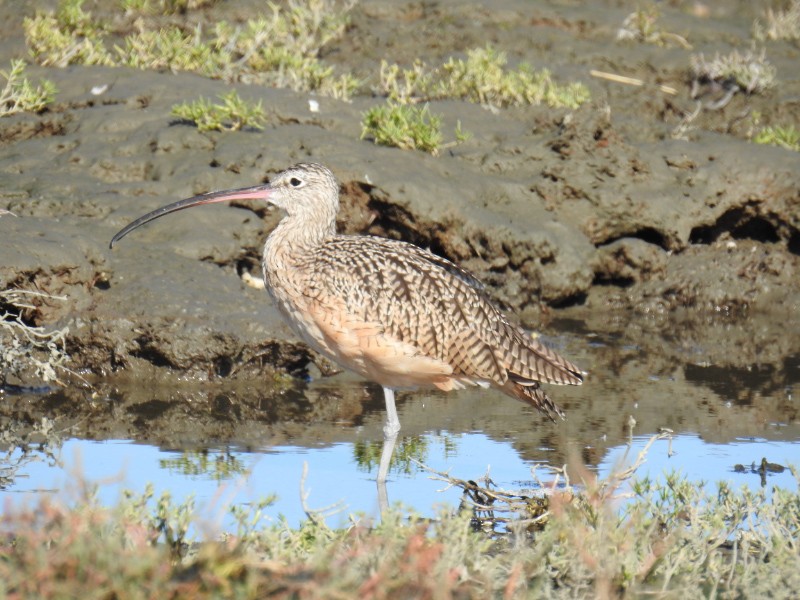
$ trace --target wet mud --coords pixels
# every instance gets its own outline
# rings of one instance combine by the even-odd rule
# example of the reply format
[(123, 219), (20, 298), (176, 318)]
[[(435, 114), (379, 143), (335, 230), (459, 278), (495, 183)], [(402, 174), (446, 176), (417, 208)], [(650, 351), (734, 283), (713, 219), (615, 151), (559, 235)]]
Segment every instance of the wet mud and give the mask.
[[(689, 54), (746, 48), (757, 9), (745, 2), (716, 3), (701, 17), (680, 1), (662, 9), (663, 26), (691, 40), (694, 50), (615, 42), (616, 30), (633, 7), (621, 3), (519, 2), (511, 0), (480, 4), (456, 2), (359, 2), (345, 37), (323, 48), (324, 59), (340, 70), (375, 78), (381, 59), (407, 63), (418, 57), (432, 64), (489, 42), (518, 61), (550, 69), (560, 81), (580, 80), (591, 88), (593, 102), (575, 111), (540, 106), (492, 111), (461, 101), (431, 102), (449, 132), (459, 123), (473, 138), (436, 156), (376, 146), (360, 137), (361, 113), (382, 100), (363, 93), (348, 103), (318, 96), (319, 112), (310, 112), (307, 93), (213, 81), (193, 75), (92, 67), (29, 70), (57, 83), (57, 103), (42, 114), (26, 114), (0, 119), (0, 208), (14, 213), (0, 216), (0, 290), (18, 288), (44, 292), (19, 316), (32, 326), (68, 329), (69, 367), (82, 379), (62, 373), (66, 386), (51, 394), (0, 396), (2, 418), (37, 421), (41, 415), (58, 415), (84, 437), (133, 439), (166, 445), (273, 443), (291, 436), (330, 441), (351, 435), (343, 424), (380, 429), (380, 396), (369, 383), (328, 385), (330, 368), (292, 335), (262, 291), (249, 286), (242, 276), (260, 277), (260, 246), (281, 215), (256, 205), (206, 207), (155, 222), (108, 250), (110, 236), (134, 218), (167, 202), (207, 191), (252, 185), (294, 162), (314, 160), (330, 166), (342, 184), (341, 230), (408, 240), (458, 262), (484, 280), (491, 295), (525, 325), (542, 331), (591, 373), (584, 387), (551, 391), (567, 412), (581, 417), (549, 430), (525, 407), (486, 402), (479, 393), (413, 396), (409, 404), (432, 398), (423, 417), (402, 416), (405, 433), (437, 419), (457, 431), (480, 427), (503, 438), (524, 411), (533, 426), (515, 440), (524, 454), (546, 446), (566, 457), (563, 439), (578, 439), (595, 430), (623, 431), (623, 417), (636, 402), (649, 407), (638, 420), (646, 432), (670, 425), (724, 440), (740, 435), (797, 436), (798, 415), (789, 390), (797, 384), (800, 348), (800, 154), (748, 142), (748, 114), (785, 123), (800, 122), (798, 48), (787, 41), (767, 44), (768, 58), (777, 66), (779, 86), (763, 95), (737, 95), (724, 110), (702, 111), (678, 140), (673, 134), (696, 105), (690, 97)], [(231, 87), (268, 108), (270, 124), (262, 131), (203, 133), (169, 115), (174, 103), (227, 92)], [(3, 4), (1, 64), (26, 53), (19, 23), (34, 7)], [(678, 89), (668, 96), (652, 86), (628, 87), (591, 78), (592, 68), (617, 72)], [(251, 17), (253, 3), (220, 3), (193, 19)], [(33, 378), (5, 373), (5, 385), (38, 385)], [(600, 446), (588, 444), (583, 459), (596, 463)], [(723, 409), (728, 401), (747, 408), (733, 417)]]

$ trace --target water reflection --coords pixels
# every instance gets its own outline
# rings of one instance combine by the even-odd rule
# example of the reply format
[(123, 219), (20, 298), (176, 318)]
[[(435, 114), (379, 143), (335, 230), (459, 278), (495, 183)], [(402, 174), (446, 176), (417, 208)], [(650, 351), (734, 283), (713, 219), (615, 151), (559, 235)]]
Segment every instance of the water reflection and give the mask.
[[(800, 464), (800, 415), (796, 399), (800, 378), (798, 338), (786, 323), (760, 328), (749, 335), (723, 324), (706, 330), (705, 338), (693, 330), (659, 336), (610, 323), (602, 334), (560, 336), (560, 349), (590, 371), (586, 386), (550, 389), (569, 418), (553, 425), (530, 408), (489, 390), (473, 389), (454, 394), (419, 392), (398, 394), (398, 410), (403, 427), (390, 473), (389, 497), (428, 514), (436, 503), (459, 504), (460, 492), (430, 479), (417, 462), (462, 479), (479, 479), (487, 470), (500, 488), (535, 487), (531, 466), (567, 466), (573, 481), (588, 469), (604, 476), (626, 454), (636, 453), (652, 434), (666, 427), (675, 432), (671, 454), (665, 441), (655, 444), (641, 473), (656, 476), (676, 469), (691, 479), (713, 482), (721, 479), (758, 488), (764, 475), (767, 485), (797, 486), (790, 472), (759, 468), (763, 460), (783, 466)], [(199, 501), (218, 508), (225, 502), (252, 502), (276, 492), (280, 500), (267, 512), (274, 518), (283, 513), (294, 525), (304, 516), (299, 496), (303, 463), (308, 463), (308, 505), (318, 507), (344, 501), (349, 510), (377, 514), (375, 478), (383, 437), (384, 406), (380, 389), (348, 375), (270, 386), (251, 377), (210, 382), (182, 381), (169, 373), (129, 374), (99, 383), (93, 394), (74, 389), (0, 402), (0, 452), (8, 453), (0, 466), (0, 495), (5, 498), (66, 488), (80, 476), (99, 483), (102, 500), (113, 504), (124, 486), (141, 492), (148, 481), (179, 499), (195, 493)], [(635, 422), (631, 449), (627, 449), (631, 422)], [(760, 354), (747, 345), (747, 339), (764, 349)], [(53, 455), (60, 455), (62, 466), (53, 466)]]
[(249, 471), (247, 464), (242, 458), (229, 450), (215, 451), (204, 449), (200, 451), (186, 450), (176, 455), (158, 459), (159, 468), (167, 470), (170, 474), (192, 478), (208, 479), (219, 483), (234, 479), (238, 477), (247, 475)]
[[(320, 508), (341, 503), (346, 509), (328, 520), (331, 525), (345, 524), (350, 513), (379, 514), (374, 480), (377, 464), (368, 473), (358, 466), (356, 445), (344, 443), (314, 448), (291, 446), (273, 447), (263, 453), (230, 449), (211, 449), (202, 453), (163, 450), (152, 446), (119, 441), (68, 440), (61, 449), (61, 468), (45, 462), (27, 462), (11, 490), (0, 492), (4, 500), (49, 491), (74, 489), (77, 475), (97, 484), (100, 501), (110, 505), (116, 502), (124, 488), (141, 493), (149, 482), (154, 485), (156, 497), (168, 490), (177, 502), (194, 496), (202, 519), (216, 521), (223, 530), (234, 523), (224, 516), (226, 506), (233, 503), (253, 503), (274, 493), (279, 499), (264, 512), (275, 522), (282, 516), (295, 526), (305, 517), (300, 500), (303, 464), (308, 463), (308, 476), (303, 484), (309, 508)], [(754, 489), (760, 485), (758, 474), (734, 472), (734, 464), (752, 462), (768, 455), (775, 463), (788, 464), (800, 457), (800, 443), (745, 439), (734, 444), (708, 444), (695, 435), (678, 435), (672, 442), (672, 456), (667, 450), (667, 441), (655, 443), (639, 475), (657, 478), (675, 469), (690, 480), (712, 482), (727, 480), (736, 487), (747, 484)], [(425, 449), (426, 465), (435, 470), (448, 471), (457, 477), (477, 479), (488, 472), (497, 488), (508, 490), (535, 489), (548, 472), (538, 467), (534, 479), (530, 468), (540, 464), (522, 459), (509, 442), (497, 442), (478, 432), (457, 437), (457, 454), (452, 454), (452, 436), (447, 433), (424, 435), (411, 446)], [(424, 514), (433, 515), (438, 504), (458, 505), (462, 492), (430, 477), (429, 473), (410, 462), (400, 465), (390, 474), (389, 491), (391, 499)], [(601, 476), (608, 475), (626, 453), (631, 461), (650, 438), (637, 435), (630, 449), (625, 446), (613, 447), (595, 471)], [(767, 474), (767, 484), (795, 490), (798, 485), (790, 471)]]

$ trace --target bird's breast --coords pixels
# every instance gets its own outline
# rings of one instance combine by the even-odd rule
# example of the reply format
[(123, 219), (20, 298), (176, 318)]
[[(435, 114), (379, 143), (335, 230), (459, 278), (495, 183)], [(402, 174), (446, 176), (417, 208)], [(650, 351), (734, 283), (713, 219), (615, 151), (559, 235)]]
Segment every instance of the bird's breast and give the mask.
[(308, 304), (314, 299), (309, 296), (309, 290), (305, 277), (295, 269), (287, 268), (269, 268), (265, 265), (264, 274), (265, 287), (273, 303), (282, 315), (285, 321), (301, 340), (330, 360), (336, 361), (335, 351), (327, 343), (324, 335), (314, 320)]

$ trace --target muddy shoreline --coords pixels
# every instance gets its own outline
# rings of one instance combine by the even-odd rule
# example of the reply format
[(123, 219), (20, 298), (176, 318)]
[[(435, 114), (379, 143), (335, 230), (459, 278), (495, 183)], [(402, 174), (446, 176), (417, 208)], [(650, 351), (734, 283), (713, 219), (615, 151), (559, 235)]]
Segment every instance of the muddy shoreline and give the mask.
[[(592, 355), (595, 337), (621, 336), (652, 374), (680, 372), (690, 378), (693, 367), (764, 372), (763, 389), (780, 389), (796, 377), (800, 342), (796, 330), (800, 306), (800, 158), (794, 152), (748, 142), (739, 115), (757, 110), (766, 118), (800, 121), (796, 45), (775, 42), (767, 46), (781, 85), (766, 95), (739, 96), (723, 111), (703, 111), (683, 140), (669, 136), (692, 106), (687, 78), (688, 51), (613, 42), (614, 32), (628, 10), (608, 1), (584, 9), (562, 2), (526, 3), (511, 1), (487, 4), (362, 2), (355, 6), (346, 36), (323, 49), (327, 62), (360, 75), (376, 72), (381, 58), (435, 61), (487, 43), (568, 80), (579, 79), (591, 88), (593, 101), (574, 112), (542, 106), (491, 111), (463, 101), (432, 102), (451, 132), (458, 120), (474, 137), (437, 157), (375, 145), (360, 138), (360, 115), (381, 99), (359, 94), (350, 103), (319, 97), (320, 112), (310, 112), (307, 93), (213, 81), (198, 76), (101, 67), (31, 68), (31, 75), (53, 79), (59, 90), (56, 104), (42, 114), (13, 116), (0, 120), (0, 208), (14, 213), (0, 217), (0, 289), (23, 288), (50, 294), (22, 316), (30, 325), (69, 329), (70, 368), (95, 385), (94, 391), (79, 387), (30, 402), (44, 411), (83, 399), (113, 401), (116, 378), (265, 381), (268, 399), (254, 400), (260, 412), (276, 398), (308, 396), (288, 389), (328, 368), (293, 337), (263, 293), (242, 281), (244, 272), (259, 276), (260, 246), (279, 215), (251, 206), (209, 207), (159, 221), (108, 250), (109, 238), (130, 220), (165, 203), (205, 191), (253, 185), (297, 160), (325, 162), (342, 183), (341, 229), (349, 233), (389, 236), (425, 246), (473, 271), (526, 326), (566, 339), (586, 366), (613, 360)], [(215, 97), (231, 88), (270, 109), (266, 130), (203, 134), (170, 116), (171, 105), (188, 98)], [(690, 39), (696, 52), (723, 52), (746, 45), (754, 10), (746, 3), (727, 1), (702, 18), (682, 6), (664, 11), (665, 24)], [(26, 54), (19, 22), (33, 7), (15, 11), (13, 2), (5, 8), (0, 64)], [(587, 75), (590, 68), (616, 70), (678, 88), (678, 96), (601, 82)], [(796, 407), (772, 406), (764, 418), (797, 423)], [(228, 19), (247, 14), (247, 2), (227, 5)], [(217, 414), (211, 392), (203, 391), (210, 424)], [(243, 403), (237, 423), (254, 416)], [(224, 432), (203, 430), (206, 438), (224, 438)], [(408, 25), (409, 36), (398, 33), (398, 18)], [(15, 375), (7, 383), (36, 385)], [(105, 84), (107, 91), (96, 97), (90, 90)], [(219, 6), (196, 18), (213, 19)]]

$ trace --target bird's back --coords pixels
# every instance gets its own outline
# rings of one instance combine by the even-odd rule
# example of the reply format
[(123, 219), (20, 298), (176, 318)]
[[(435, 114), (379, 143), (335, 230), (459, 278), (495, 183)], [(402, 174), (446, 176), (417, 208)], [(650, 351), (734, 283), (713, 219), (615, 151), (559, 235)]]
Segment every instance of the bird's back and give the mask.
[(577, 367), (530, 336), (518, 326), (510, 323), (488, 298), (477, 279), (453, 263), (411, 244), (377, 237), (335, 235), (310, 251), (294, 257), (291, 269), (274, 278), (267, 274), (268, 287), (292, 286), (294, 294), (281, 294), (281, 290), (271, 290), (280, 303), (293, 302), (298, 306), (284, 308), (296, 316), (292, 321), (303, 337), (329, 358), (387, 387), (431, 385), (447, 390), (477, 384), (489, 384), (552, 415), (561, 413), (539, 387), (539, 383), (578, 384), (583, 380)]

